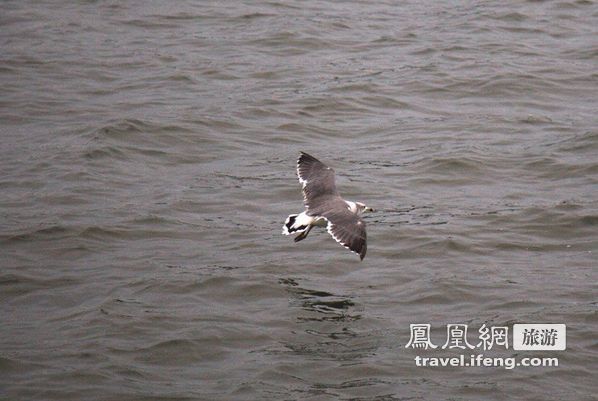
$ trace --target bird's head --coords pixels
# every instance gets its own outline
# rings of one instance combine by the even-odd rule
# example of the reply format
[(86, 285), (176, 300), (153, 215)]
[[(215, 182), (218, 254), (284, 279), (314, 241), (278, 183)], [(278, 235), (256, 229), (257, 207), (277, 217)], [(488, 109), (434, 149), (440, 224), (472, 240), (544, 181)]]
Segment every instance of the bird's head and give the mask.
[(374, 209), (365, 205), (364, 203), (359, 202), (355, 202), (356, 205), (359, 213), (370, 212), (374, 212)]

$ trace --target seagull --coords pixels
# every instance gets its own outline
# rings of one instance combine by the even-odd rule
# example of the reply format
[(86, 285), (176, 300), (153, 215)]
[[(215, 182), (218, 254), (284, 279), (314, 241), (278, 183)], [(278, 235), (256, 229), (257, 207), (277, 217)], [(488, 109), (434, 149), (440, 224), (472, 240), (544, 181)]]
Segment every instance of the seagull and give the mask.
[(366, 225), (361, 216), (362, 212), (373, 212), (373, 209), (360, 202), (345, 201), (336, 190), (334, 170), (307, 153), (301, 151), (297, 164), (297, 175), (302, 188), (305, 206), (306, 210), (298, 214), (290, 214), (283, 225), (282, 234), (287, 235), (299, 233), (294, 239), (295, 243), (305, 239), (314, 226), (326, 227), (329, 234), (340, 244), (359, 256), (362, 261), (367, 252), (366, 231)]

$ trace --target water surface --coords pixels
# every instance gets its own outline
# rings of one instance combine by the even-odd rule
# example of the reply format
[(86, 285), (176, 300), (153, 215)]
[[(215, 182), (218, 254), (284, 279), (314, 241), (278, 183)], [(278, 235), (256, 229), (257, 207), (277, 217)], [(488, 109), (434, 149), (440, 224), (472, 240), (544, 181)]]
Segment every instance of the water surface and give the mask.
[[(596, 394), (598, 205), (597, 5), (591, 1), (520, 2), (516, 3), (311, 1), (285, 0), (267, 2), (5, 1), (0, 4), (0, 92), (0, 397), (4, 399), (75, 400), (419, 400), (592, 399)], [(482, 324), (567, 323), (567, 351), (536, 354), (560, 357), (557, 368), (420, 368), (413, 363), (418, 352), (406, 348), (411, 323), (431, 323), (434, 340), (442, 345), (446, 323), (466, 323), (474, 336)], [(279, 234), (286, 215), (302, 211), (300, 187), (294, 172), (298, 151), (307, 151), (335, 168), (340, 193), (378, 209), (368, 217), (368, 255), (362, 263), (319, 229), (299, 244)], [(488, 354), (506, 357), (523, 355), (511, 349)]]

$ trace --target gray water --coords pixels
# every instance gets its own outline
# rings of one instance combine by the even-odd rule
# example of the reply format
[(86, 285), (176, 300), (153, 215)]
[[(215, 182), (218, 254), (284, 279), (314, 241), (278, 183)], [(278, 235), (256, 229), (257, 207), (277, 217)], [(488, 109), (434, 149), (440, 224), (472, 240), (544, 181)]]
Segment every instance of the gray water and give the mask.
[[(598, 309), (598, 6), (594, 1), (437, 2), (293, 1), (249, 2), (53, 1), (2, 1), (0, 9), (0, 398), (10, 400), (596, 400)], [(414, 356), (459, 355), (453, 350), (417, 351), (406, 347), (414, 323), (431, 323), (433, 342), (442, 346), (447, 323), (468, 323), (473, 338), (482, 325), (511, 327), (514, 323), (563, 323), (567, 325), (567, 351), (524, 352), (507, 349), (487, 351), (486, 355), (559, 357), (559, 366), (506, 369), (498, 367), (423, 368), (415, 366)], [(323, 229), (315, 230), (300, 244), (280, 234), (285, 217), (304, 208), (294, 166), (300, 150), (312, 154), (336, 169), (339, 191), (348, 199), (364, 202), (378, 211), (367, 216), (368, 253), (364, 261), (339, 246)]]

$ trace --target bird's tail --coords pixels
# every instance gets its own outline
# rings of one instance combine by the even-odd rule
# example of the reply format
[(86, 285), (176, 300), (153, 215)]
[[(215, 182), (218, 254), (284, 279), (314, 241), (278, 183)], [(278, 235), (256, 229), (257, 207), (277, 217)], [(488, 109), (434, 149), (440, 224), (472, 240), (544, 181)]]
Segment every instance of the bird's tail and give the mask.
[(306, 225), (298, 224), (296, 220), (298, 215), (297, 214), (293, 214), (288, 216), (283, 226), (282, 233), (282, 234), (287, 235), (304, 232), (308, 227), (308, 225)]

